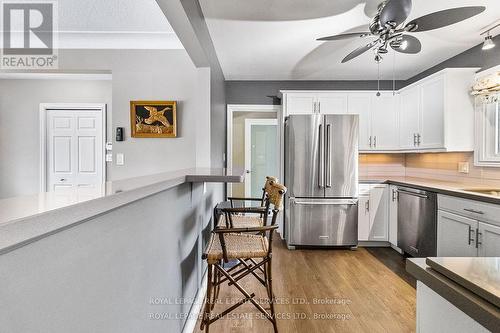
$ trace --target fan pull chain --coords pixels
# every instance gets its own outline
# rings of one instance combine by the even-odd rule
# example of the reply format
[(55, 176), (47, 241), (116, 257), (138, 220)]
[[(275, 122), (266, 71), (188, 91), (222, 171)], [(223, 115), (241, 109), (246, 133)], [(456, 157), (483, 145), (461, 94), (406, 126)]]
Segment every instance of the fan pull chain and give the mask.
[(396, 51), (393, 51), (393, 95), (394, 97), (396, 93), (395, 92), (395, 69), (396, 55)]
[(377, 84), (377, 90), (378, 90), (376, 95), (378, 98), (381, 94), (380, 91), (380, 61), (378, 61), (377, 64), (378, 75)]

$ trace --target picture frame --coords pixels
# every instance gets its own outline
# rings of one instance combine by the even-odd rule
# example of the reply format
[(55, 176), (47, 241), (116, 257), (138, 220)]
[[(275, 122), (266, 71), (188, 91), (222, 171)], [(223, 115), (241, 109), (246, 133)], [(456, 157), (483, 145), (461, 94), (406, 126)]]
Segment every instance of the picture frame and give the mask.
[(131, 131), (131, 136), (137, 138), (173, 138), (177, 137), (177, 124), (176, 113), (177, 105), (176, 101), (130, 101)]

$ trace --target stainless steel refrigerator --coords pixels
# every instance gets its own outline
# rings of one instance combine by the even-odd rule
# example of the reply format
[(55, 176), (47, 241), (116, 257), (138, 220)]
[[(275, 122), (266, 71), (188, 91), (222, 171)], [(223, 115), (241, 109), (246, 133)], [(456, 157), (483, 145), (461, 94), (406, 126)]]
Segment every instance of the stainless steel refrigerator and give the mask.
[(288, 189), (285, 204), (285, 237), (290, 248), (297, 246), (341, 246), (352, 247), (358, 244), (358, 144), (359, 120), (357, 115), (315, 115), (290, 115), (285, 122), (285, 184)]

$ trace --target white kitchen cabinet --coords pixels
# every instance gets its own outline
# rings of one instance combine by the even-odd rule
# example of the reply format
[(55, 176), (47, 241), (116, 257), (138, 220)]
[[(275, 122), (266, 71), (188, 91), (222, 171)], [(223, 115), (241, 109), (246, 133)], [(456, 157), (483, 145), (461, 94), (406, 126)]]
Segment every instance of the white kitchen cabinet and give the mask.
[(387, 185), (382, 184), (380, 185), (375, 185), (370, 189), (369, 204), (370, 226), (370, 231), (368, 239), (374, 241), (388, 241), (388, 216)]
[(496, 257), (500, 256), (500, 226), (497, 226), (481, 222), (478, 222), (478, 232), (477, 236), (478, 238), (478, 257)]
[(349, 114), (359, 114), (359, 149), (361, 152), (378, 151), (387, 151), (399, 149), (398, 126), (398, 118), (395, 100), (398, 98), (391, 93), (382, 93), (378, 97), (375, 92), (361, 92), (359, 93), (350, 93), (348, 96), (348, 110)]
[(372, 120), (371, 103), (371, 98), (370, 94), (366, 93), (354, 93), (348, 95), (348, 108), (349, 114), (355, 114), (359, 115), (359, 150), (364, 151), (371, 150), (372, 146), (371, 137), (371, 124)]
[(389, 187), (389, 241), (393, 246), (397, 247), (397, 239), (398, 217), (398, 199), (397, 186), (391, 184)]
[(417, 148), (417, 137), (420, 126), (419, 121), (420, 118), (419, 114), (420, 106), (420, 93), (418, 87), (412, 87), (401, 92), (400, 97), (399, 131), (399, 138), (400, 148), (404, 150), (412, 150)]
[(302, 93), (287, 93), (285, 97), (286, 103), (286, 107), (287, 115), (298, 114), (312, 114), (316, 112), (316, 97), (314, 94)]
[(347, 93), (327, 92), (329, 93), (318, 93), (316, 97), (317, 105), (318, 112), (322, 114), (348, 114), (348, 97)]
[(370, 232), (370, 225), (369, 202), (369, 196), (360, 196), (358, 203), (358, 241), (368, 241)]
[[(387, 192), (388, 186), (384, 184), (377, 184), (375, 185), (369, 185), (369, 193), (361, 191), (359, 198), (358, 209), (358, 241), (388, 241), (388, 207)], [(367, 183), (362, 185), (366, 187)]]
[(444, 116), (445, 76), (441, 75), (431, 80), (425, 82), (420, 85), (421, 100), (420, 121), (420, 126), (418, 148), (423, 149), (437, 149), (445, 147), (444, 136)]
[(452, 68), (443, 70), (417, 82), (400, 90), (400, 98), (399, 133), (401, 150), (427, 151), (431, 150), (438, 151), (474, 151), (474, 113), (473, 100), (469, 92), (471, 84), (476, 68)]
[(500, 205), (455, 197), (446, 195), (438, 195), (438, 217), (437, 240), (438, 256), (460, 256), (500, 257)]
[(394, 150), (399, 148), (398, 114), (396, 106), (397, 96), (391, 92), (389, 93), (383, 93), (379, 96), (371, 95), (372, 102), (371, 119), (372, 149), (382, 151)]
[(477, 256), (475, 233), (477, 227), (478, 221), (472, 219), (447, 212), (438, 210), (437, 239), (437, 256), (442, 257), (473, 257)]

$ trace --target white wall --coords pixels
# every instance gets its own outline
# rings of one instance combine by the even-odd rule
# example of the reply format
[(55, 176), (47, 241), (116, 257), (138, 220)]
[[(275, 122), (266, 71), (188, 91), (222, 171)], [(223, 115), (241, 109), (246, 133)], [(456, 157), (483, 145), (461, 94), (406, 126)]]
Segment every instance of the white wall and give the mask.
[[(17, 196), (35, 193), (39, 191), (39, 107), (40, 103), (82, 103), (86, 102), (93, 103), (106, 103), (111, 104), (111, 81), (57, 80), (0, 80), (0, 198)], [(108, 113), (108, 123), (111, 123), (111, 113)]]

